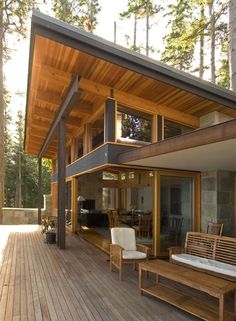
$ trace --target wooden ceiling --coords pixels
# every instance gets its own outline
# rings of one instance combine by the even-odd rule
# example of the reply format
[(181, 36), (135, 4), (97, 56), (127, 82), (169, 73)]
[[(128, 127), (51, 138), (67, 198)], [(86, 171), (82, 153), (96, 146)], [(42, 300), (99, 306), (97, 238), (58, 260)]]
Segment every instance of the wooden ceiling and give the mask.
[[(78, 86), (79, 90), (79, 96), (67, 119), (67, 143), (71, 142), (72, 138), (79, 137), (83, 132), (83, 126), (87, 123), (93, 123), (98, 119), (102, 117), (104, 102), (111, 94), (111, 89), (114, 98), (122, 105), (135, 108), (141, 111), (153, 114), (160, 114), (170, 119), (179, 121), (197, 128), (199, 124), (199, 117), (213, 111), (220, 111), (236, 119), (236, 110), (182, 89), (120, 66), (119, 61), (115, 64), (77, 49), (36, 34), (34, 38), (34, 45), (31, 51), (31, 62), (29, 76), (27, 106), (25, 141), (25, 152), (37, 156), (44, 141), (72, 78), (76, 73), (80, 78)], [(46, 152), (45, 157), (56, 158), (57, 144), (56, 136)]]

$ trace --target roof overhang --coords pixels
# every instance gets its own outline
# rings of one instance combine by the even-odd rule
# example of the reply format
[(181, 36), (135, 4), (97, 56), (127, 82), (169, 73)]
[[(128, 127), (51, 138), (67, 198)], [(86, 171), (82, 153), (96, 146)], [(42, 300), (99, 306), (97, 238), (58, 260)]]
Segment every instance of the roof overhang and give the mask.
[[(197, 128), (200, 116), (213, 111), (220, 111), (236, 119), (236, 94), (213, 84), (170, 67), (164, 64), (143, 56), (58, 20), (42, 14), (38, 11), (33, 13), (32, 20), (29, 66), (27, 97), (25, 135), (25, 151), (33, 155), (38, 155), (50, 129), (73, 76), (77, 74), (81, 80), (79, 88), (80, 96), (69, 116), (67, 124), (67, 138), (71, 139), (82, 133), (84, 123), (96, 119), (90, 115), (99, 114), (97, 110), (102, 111), (101, 107), (110, 95), (128, 107), (132, 104), (141, 110), (146, 111), (145, 105), (151, 114), (158, 113), (168, 118), (172, 114), (177, 115), (180, 122), (190, 122), (193, 128)], [(56, 157), (57, 147), (55, 140), (46, 152), (47, 157)]]
[(203, 171), (214, 170), (219, 169), (232, 171), (236, 171), (236, 119), (225, 123), (202, 129), (180, 136), (172, 138), (131, 151), (121, 154), (118, 159), (119, 163), (130, 165), (173, 169), (180, 170)]

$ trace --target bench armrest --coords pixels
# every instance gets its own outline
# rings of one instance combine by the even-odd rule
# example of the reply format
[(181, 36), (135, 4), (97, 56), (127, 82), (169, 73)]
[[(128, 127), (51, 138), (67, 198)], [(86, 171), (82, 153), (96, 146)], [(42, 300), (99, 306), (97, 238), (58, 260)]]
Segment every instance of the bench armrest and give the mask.
[(136, 248), (138, 252), (139, 251), (145, 253), (146, 253), (146, 254), (148, 258), (149, 254), (150, 248), (144, 245), (138, 244), (136, 244)]
[(169, 256), (170, 258), (172, 254), (179, 254), (184, 253), (184, 248), (177, 246), (172, 246), (174, 247), (169, 247), (168, 250), (169, 252)]

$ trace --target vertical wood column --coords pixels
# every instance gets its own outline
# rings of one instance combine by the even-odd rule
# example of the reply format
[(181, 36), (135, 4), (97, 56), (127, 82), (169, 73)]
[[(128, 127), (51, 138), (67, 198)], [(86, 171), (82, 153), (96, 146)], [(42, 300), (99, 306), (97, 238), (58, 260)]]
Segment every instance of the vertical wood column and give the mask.
[(41, 225), (41, 208), (42, 192), (42, 158), (39, 158), (38, 161), (38, 224)]
[(65, 193), (65, 181), (66, 175), (65, 154), (66, 150), (65, 149), (65, 119), (66, 118), (62, 117), (59, 123), (58, 128), (58, 234), (57, 232), (58, 238), (58, 245), (60, 249), (65, 249)]
[(57, 171), (57, 163), (55, 159), (52, 159), (52, 174), (55, 174)]
[(72, 191), (71, 195), (72, 199), (71, 201), (72, 207), (72, 232), (75, 233), (77, 229), (78, 213), (78, 203), (77, 199), (78, 195), (78, 178), (77, 180), (74, 176), (72, 179)]
[(88, 153), (92, 150), (92, 136), (91, 125), (90, 123), (86, 123), (84, 126), (84, 130), (83, 143), (83, 153), (84, 155)]
[(157, 141), (165, 140), (164, 139), (164, 117), (160, 115), (158, 115), (157, 120)]
[(156, 256), (157, 256), (160, 251), (160, 190), (160, 176), (158, 172), (154, 170), (153, 194), (153, 244), (154, 246), (153, 251), (153, 255)]
[(108, 98), (105, 103), (104, 116), (104, 142), (115, 142), (116, 140), (116, 121), (117, 105), (116, 100), (112, 99), (113, 98)]
[(73, 138), (71, 146), (71, 162), (73, 162), (78, 158), (77, 154), (78, 156), (78, 140), (77, 138)]
[(158, 115), (153, 115), (152, 120), (152, 143), (154, 143), (158, 141)]

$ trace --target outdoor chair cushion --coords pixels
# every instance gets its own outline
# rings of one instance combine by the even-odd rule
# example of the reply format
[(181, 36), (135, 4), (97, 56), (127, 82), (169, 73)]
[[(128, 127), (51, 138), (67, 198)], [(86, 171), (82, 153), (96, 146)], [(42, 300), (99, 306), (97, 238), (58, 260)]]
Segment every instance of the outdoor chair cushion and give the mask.
[(193, 255), (182, 253), (184, 254), (174, 254), (171, 256), (172, 260), (176, 261), (193, 266), (197, 268), (201, 268), (207, 270), (231, 276), (236, 277), (236, 266), (229, 264), (210, 259), (208, 259), (201, 257)]
[(143, 259), (147, 258), (147, 257), (146, 253), (141, 252), (137, 251), (127, 250), (123, 250), (123, 259)]
[(136, 251), (136, 247), (135, 230), (131, 228), (119, 227), (121, 228), (117, 227), (111, 229), (111, 234), (112, 244), (116, 244), (121, 246), (124, 249), (128, 251)]

